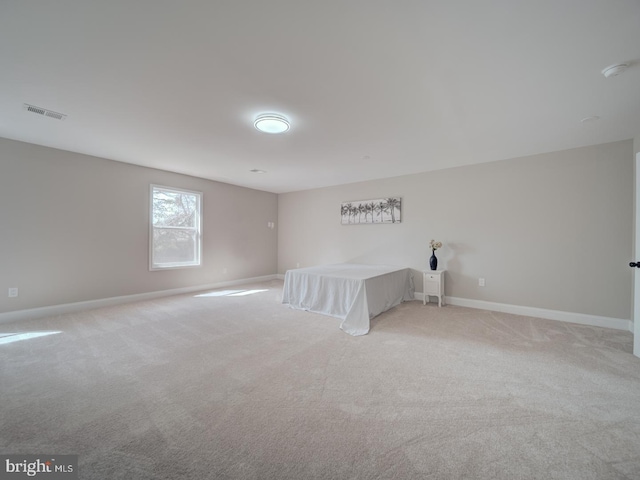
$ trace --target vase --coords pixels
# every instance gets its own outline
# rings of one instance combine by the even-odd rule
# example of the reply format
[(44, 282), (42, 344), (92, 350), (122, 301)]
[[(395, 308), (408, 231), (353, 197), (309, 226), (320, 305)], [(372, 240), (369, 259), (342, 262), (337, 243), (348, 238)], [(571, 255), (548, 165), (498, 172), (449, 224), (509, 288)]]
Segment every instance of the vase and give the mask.
[(432, 251), (432, 257), (431, 255), (429, 262), (431, 271), (432, 270), (437, 270), (438, 259), (437, 258), (435, 255), (435, 250)]

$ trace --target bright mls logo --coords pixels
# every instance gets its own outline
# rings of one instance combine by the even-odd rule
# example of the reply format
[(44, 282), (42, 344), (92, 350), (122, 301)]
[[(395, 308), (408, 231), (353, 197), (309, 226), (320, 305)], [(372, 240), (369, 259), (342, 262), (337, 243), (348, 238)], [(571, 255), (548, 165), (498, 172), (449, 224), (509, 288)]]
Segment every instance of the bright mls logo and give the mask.
[(47, 480), (78, 480), (78, 455), (0, 455), (0, 480), (25, 479), (33, 478)]

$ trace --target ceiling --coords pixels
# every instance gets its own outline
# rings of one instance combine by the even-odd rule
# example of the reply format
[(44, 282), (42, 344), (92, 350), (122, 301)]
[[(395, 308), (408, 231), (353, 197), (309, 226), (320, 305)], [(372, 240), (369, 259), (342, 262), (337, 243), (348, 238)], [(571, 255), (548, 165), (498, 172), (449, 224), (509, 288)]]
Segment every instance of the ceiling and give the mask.
[[(7, 138), (279, 193), (363, 181), (547, 152), (632, 138), (640, 132), (640, 0), (323, 0), (133, 0), (1, 0), (0, 5), (0, 136)], [(291, 130), (281, 135), (268, 135), (252, 128), (255, 116), (268, 112), (283, 114), (291, 120)], [(606, 79), (600, 70), (621, 61), (631, 63), (625, 74)], [(25, 111), (25, 103), (68, 115), (61, 121)], [(598, 121), (580, 121), (598, 115)]]

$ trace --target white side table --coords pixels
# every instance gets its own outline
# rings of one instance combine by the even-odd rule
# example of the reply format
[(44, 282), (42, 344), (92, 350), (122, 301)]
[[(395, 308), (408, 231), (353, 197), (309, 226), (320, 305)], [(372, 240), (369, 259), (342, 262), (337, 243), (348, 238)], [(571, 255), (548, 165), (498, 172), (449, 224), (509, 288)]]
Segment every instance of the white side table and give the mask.
[(441, 307), (444, 303), (444, 276), (445, 270), (423, 270), (423, 288), (424, 292), (423, 303), (425, 306), (430, 296), (434, 296), (438, 297), (438, 306)]

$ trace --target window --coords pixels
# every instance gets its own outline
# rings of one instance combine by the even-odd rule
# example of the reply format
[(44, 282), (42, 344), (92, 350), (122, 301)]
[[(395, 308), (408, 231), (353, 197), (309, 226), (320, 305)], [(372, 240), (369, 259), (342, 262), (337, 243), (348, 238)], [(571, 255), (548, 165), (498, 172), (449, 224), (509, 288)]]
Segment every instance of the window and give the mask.
[(182, 267), (197, 266), (201, 264), (201, 215), (202, 193), (155, 185), (151, 185), (151, 203), (150, 266), (151, 270)]

